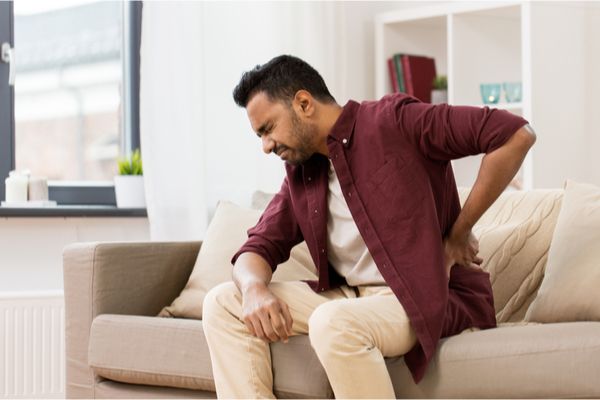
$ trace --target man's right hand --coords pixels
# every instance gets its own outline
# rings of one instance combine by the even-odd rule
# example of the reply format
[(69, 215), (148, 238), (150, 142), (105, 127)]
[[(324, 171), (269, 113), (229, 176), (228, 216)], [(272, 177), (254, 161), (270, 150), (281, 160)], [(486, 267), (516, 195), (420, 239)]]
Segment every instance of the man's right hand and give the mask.
[(242, 317), (244, 322), (251, 334), (263, 340), (268, 343), (282, 340), (285, 344), (292, 333), (292, 325), (293, 321), (287, 304), (275, 296), (263, 282), (257, 282), (248, 286), (242, 293)]

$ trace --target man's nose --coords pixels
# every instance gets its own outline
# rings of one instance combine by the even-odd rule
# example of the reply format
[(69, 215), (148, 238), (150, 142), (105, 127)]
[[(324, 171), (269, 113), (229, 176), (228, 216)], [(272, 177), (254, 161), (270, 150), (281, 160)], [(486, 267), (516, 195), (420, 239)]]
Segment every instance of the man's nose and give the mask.
[(275, 145), (274, 141), (267, 136), (268, 135), (263, 135), (261, 139), (262, 139), (262, 145), (264, 153), (268, 154), (272, 152), (274, 149)]

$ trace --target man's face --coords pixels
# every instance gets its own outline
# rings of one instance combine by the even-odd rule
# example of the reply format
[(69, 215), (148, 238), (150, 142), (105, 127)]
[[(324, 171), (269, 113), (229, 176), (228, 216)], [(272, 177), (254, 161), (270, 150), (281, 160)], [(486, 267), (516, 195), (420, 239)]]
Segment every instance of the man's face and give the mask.
[(280, 101), (271, 101), (264, 92), (259, 92), (252, 97), (246, 107), (247, 112), (252, 128), (262, 141), (263, 150), (266, 154), (273, 152), (286, 162), (293, 165), (301, 164), (310, 158), (315, 151), (316, 127), (300, 120), (293, 108)]

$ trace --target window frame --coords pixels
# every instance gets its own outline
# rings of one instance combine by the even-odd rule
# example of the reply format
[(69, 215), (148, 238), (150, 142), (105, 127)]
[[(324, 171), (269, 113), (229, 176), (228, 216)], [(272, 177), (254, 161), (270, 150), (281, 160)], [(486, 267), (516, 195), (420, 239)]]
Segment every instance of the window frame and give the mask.
[[(121, 146), (128, 153), (137, 148), (141, 148), (139, 125), (140, 52), (141, 38), (142, 10), (143, 1), (123, 1), (123, 20), (125, 24), (123, 31), (123, 89), (121, 94), (123, 105), (122, 131)], [(65, 206), (75, 205), (104, 206), (116, 206), (114, 184), (110, 181), (85, 182), (81, 181), (49, 182), (49, 199), (57, 201), (58, 205)], [(8, 84), (9, 65), (0, 61), (0, 176), (6, 178), (9, 172), (15, 168), (15, 131), (14, 108), (14, 87)], [(12, 1), (4, 2), (0, 1), (0, 43), (7, 42), (14, 48), (14, 10)], [(0, 200), (5, 200), (5, 187), (3, 179), (0, 183)]]
[[(15, 162), (14, 155), (14, 144), (15, 140), (14, 133), (14, 87), (8, 85), (9, 71), (9, 65), (0, 61), (0, 176), (6, 179), (10, 170), (14, 169)], [(14, 42), (13, 33), (13, 4), (11, 0), (10, 2), (0, 2), (0, 43), (8, 42), (12, 47)], [(0, 200), (5, 201), (5, 190), (4, 179), (0, 183)]]

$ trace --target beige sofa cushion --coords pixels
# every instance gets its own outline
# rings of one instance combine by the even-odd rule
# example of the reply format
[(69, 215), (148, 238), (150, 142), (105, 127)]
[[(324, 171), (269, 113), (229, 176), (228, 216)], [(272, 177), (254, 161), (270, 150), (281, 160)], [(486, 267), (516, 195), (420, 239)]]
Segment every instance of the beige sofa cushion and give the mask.
[(99, 376), (116, 381), (129, 383), (215, 391), (209, 350), (205, 340), (201, 322), (195, 320), (158, 318), (153, 317), (104, 314), (95, 318), (91, 326), (88, 356), (89, 365)]
[(530, 321), (547, 322), (578, 321), (592, 320), (600, 322), (600, 297), (598, 293), (600, 286), (600, 187), (569, 181), (566, 184), (563, 203), (549, 251), (548, 262), (544, 278), (536, 298), (527, 312), (526, 319)]
[[(600, 322), (573, 322), (550, 324), (523, 323), (492, 329), (464, 333), (443, 339), (424, 378), (419, 385), (415, 385), (402, 357), (385, 359), (398, 397), (405, 398), (500, 398), (523, 397), (540, 398), (599, 397), (600, 389), (596, 378), (600, 356)], [(96, 374), (113, 381), (199, 390), (214, 390), (213, 378), (208, 349), (200, 321), (123, 315), (101, 315), (95, 319), (91, 329), (89, 356), (90, 365)], [(275, 392), (278, 398), (331, 398), (332, 392), (323, 369), (310, 345), (308, 336), (294, 336), (287, 344), (279, 342), (271, 345)]]
[[(201, 319), (203, 300), (208, 291), (218, 284), (231, 280), (232, 266), (230, 260), (243, 244), (247, 237), (246, 231), (256, 224), (262, 212), (258, 210), (243, 208), (229, 202), (221, 201), (209, 226), (193, 270), (185, 287), (179, 296), (174, 300), (172, 304), (162, 309), (158, 316), (169, 317), (176, 317)], [(309, 280), (316, 279), (316, 268), (304, 241), (293, 248), (289, 260), (278, 267), (273, 276), (273, 281), (298, 280)]]
[[(91, 328), (88, 358), (90, 366), (96, 374), (111, 381), (144, 385), (211, 391), (215, 390), (209, 352), (202, 326), (202, 321), (184, 319), (104, 314), (96, 317)], [(332, 392), (324, 370), (309, 343), (307, 336), (295, 336), (288, 343), (273, 347), (274, 388), (277, 398), (330, 398)], [(110, 389), (103, 393), (110, 398)]]
[(387, 364), (398, 398), (580, 398), (584, 397), (593, 398), (600, 396), (600, 386), (597, 379), (600, 353), (600, 322), (574, 322), (550, 324), (523, 324), (465, 333), (442, 339), (423, 380), (415, 386), (402, 357), (390, 360)]
[[(536, 190), (534, 191), (505, 191), (484, 214), (475, 226), (473, 232), (479, 240), (480, 254), (484, 261), (482, 265), (483, 269), (489, 272), (494, 295), (497, 322), (509, 322), (522, 320), (527, 309), (535, 297), (542, 280), (552, 235), (561, 206), (563, 190)], [(470, 189), (460, 188), (459, 193), (462, 204), (466, 199)]]

